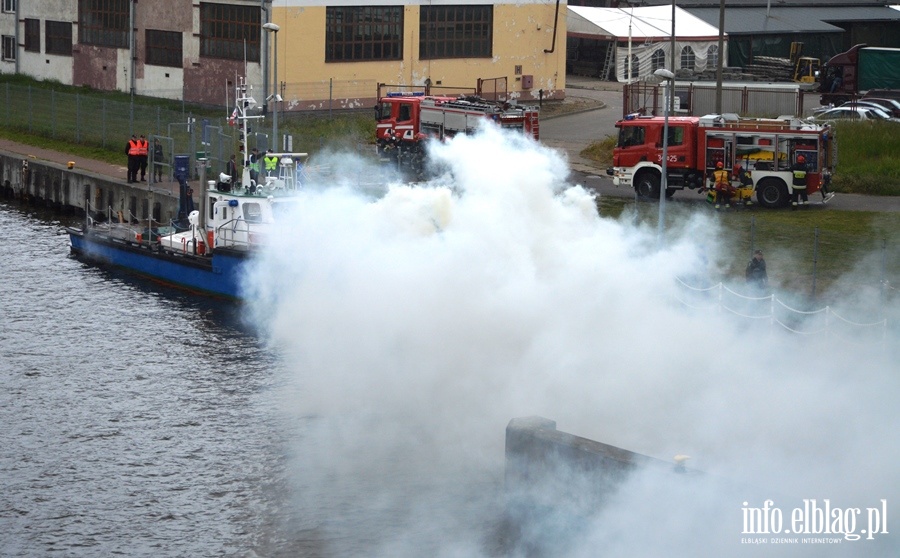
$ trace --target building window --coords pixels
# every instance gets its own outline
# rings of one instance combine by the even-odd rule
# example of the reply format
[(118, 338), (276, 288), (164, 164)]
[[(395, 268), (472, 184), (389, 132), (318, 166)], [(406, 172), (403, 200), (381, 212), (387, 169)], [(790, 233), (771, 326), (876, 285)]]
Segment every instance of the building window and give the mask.
[(40, 52), (40, 19), (24, 19), (24, 50), (30, 52)]
[(129, 15), (130, 0), (79, 0), (78, 7), (78, 16), (79, 42), (91, 45), (116, 48), (128, 48), (129, 44), (128, 37), (130, 13)]
[[(631, 72), (630, 79), (635, 79), (639, 77), (640, 73), (640, 63), (638, 55), (631, 55)], [(625, 70), (625, 74), (628, 74), (628, 69), (626, 66)]]
[(707, 68), (718, 68), (718, 45), (710, 45), (707, 50)]
[(261, 12), (259, 6), (244, 6), (208, 3), (200, 3), (200, 56), (236, 60), (245, 60), (260, 63)]
[(403, 6), (382, 7), (368, 6), (354, 7), (326, 7), (326, 25), (325, 58), (326, 62), (377, 60), (402, 60), (403, 34)]
[(45, 51), (48, 54), (72, 56), (72, 25), (70, 22), (46, 21), (46, 25), (45, 38), (46, 38)]
[(13, 61), (16, 59), (16, 41), (14, 36), (10, 36), (4, 35), (2, 38), (2, 60)]
[(681, 69), (693, 70), (695, 67), (695, 55), (693, 49), (689, 46), (685, 46), (681, 52)]
[(451, 5), (449, 6), (421, 6), (419, 56), (423, 59), (477, 57), (492, 57), (493, 6)]
[(2, 0), (2, 12), (9, 13), (14, 13), (16, 10), (16, 0)]
[(151, 30), (146, 30), (146, 64), (183, 68), (182, 41), (182, 32)]
[(666, 65), (665, 60), (665, 54), (662, 49), (658, 49), (654, 51), (651, 57), (651, 73), (661, 68), (665, 68)]

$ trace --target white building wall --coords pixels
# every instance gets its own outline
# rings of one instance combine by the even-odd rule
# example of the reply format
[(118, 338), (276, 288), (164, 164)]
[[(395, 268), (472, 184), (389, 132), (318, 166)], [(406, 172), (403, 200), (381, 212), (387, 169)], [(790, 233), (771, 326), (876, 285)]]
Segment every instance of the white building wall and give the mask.
[[(73, 82), (73, 56), (46, 54), (46, 21), (77, 22), (77, 2), (61, 2), (57, 0), (19, 0), (19, 47), (18, 51), (19, 61), (19, 72), (41, 80), (51, 79), (70, 86)], [(24, 19), (40, 19), (40, 52), (25, 52), (24, 47)], [(77, 41), (78, 26), (73, 22), (72, 27), (72, 36), (73, 46)]]

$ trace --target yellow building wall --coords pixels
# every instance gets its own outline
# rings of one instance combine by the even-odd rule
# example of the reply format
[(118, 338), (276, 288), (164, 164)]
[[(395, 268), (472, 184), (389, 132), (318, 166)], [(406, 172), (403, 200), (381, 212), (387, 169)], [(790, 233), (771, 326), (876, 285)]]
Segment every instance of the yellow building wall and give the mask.
[[(486, 58), (419, 60), (419, 5), (405, 5), (404, 10), (403, 61), (325, 62), (325, 6), (291, 5), (275, 0), (270, 20), (281, 27), (277, 35), (277, 79), (283, 84), (284, 110), (316, 110), (372, 107), (375, 102), (378, 84), (424, 85), (429, 78), (432, 85), (472, 90), (476, 87), (478, 79), (507, 78), (508, 97), (524, 104), (539, 100), (543, 89), (543, 99), (563, 99), (565, 94), (566, 3), (560, 2), (558, 18), (555, 14), (557, 2), (553, 0), (519, 0), (513, 4), (494, 4), (493, 57)], [(522, 76), (533, 76), (532, 88), (524, 90)], [(453, 92), (435, 89), (433, 93)], [(521, 74), (516, 74), (517, 66), (521, 66)], [(556, 27), (554, 44), (554, 22)]]

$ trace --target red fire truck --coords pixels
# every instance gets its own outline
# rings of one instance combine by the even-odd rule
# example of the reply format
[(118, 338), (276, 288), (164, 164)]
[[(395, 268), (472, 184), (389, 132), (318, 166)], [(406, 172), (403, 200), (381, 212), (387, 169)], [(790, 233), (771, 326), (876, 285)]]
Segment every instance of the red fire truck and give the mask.
[(537, 107), (519, 107), (508, 103), (492, 102), (476, 96), (450, 97), (398, 92), (382, 97), (376, 107), (376, 144), (379, 155), (390, 158), (397, 158), (398, 162), (407, 162), (410, 167), (420, 166), (424, 159), (424, 141), (430, 138), (443, 139), (460, 133), (464, 134), (471, 133), (482, 119), (491, 119), (504, 129), (513, 129), (539, 138), (539, 112)]
[[(735, 169), (739, 165), (749, 172), (759, 205), (770, 208), (784, 207), (789, 203), (792, 179), (791, 167), (800, 155), (804, 156), (807, 167), (807, 190), (810, 194), (819, 191), (823, 183), (830, 180), (836, 160), (836, 144), (832, 128), (827, 125), (816, 125), (793, 118), (771, 119), (751, 119), (711, 115), (702, 117), (672, 117), (668, 118), (667, 173), (666, 196), (670, 198), (677, 190), (709, 188), (709, 183), (719, 161), (727, 169)], [(659, 199), (665, 118), (633, 116), (617, 122), (618, 141), (613, 153), (613, 167), (607, 170), (616, 185), (632, 186), (640, 197)]]

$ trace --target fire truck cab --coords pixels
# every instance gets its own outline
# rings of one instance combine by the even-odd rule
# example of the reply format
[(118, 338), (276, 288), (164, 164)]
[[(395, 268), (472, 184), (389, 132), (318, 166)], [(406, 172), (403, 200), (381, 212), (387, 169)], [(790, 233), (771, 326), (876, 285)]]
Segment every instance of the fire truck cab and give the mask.
[(423, 144), (426, 139), (432, 138), (442, 140), (460, 133), (465, 134), (471, 133), (485, 119), (490, 119), (503, 128), (515, 130), (539, 139), (539, 113), (537, 107), (522, 107), (487, 100), (474, 96), (451, 97), (447, 96), (433, 96), (415, 93), (391, 93), (380, 99), (376, 109), (376, 143), (379, 155), (388, 156), (394, 154), (414, 153), (424, 155)]
[[(666, 196), (670, 197), (679, 189), (706, 189), (718, 162), (722, 162), (725, 169), (736, 169), (740, 166), (748, 172), (759, 204), (769, 208), (785, 207), (791, 199), (792, 168), (800, 154), (804, 156), (807, 169), (807, 193), (814, 193), (820, 189), (823, 181), (829, 180), (835, 163), (835, 145), (833, 132), (829, 125), (815, 125), (790, 117), (775, 119), (744, 119), (733, 116), (711, 115), (702, 117), (669, 117), (666, 170)], [(616, 185), (632, 186), (639, 196), (658, 200), (661, 184), (664, 118), (634, 116), (617, 122), (618, 138), (613, 157), (613, 167), (607, 170)]]

